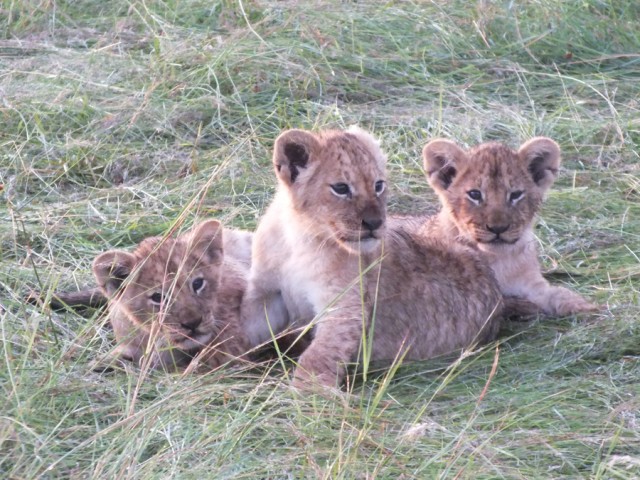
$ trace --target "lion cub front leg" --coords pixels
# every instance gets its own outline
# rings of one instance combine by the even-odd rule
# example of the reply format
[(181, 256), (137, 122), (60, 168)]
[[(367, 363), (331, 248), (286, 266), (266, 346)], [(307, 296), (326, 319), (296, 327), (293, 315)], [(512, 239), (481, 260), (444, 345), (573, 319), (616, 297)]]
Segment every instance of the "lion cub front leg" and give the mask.
[(550, 285), (548, 281), (543, 277), (541, 271), (531, 272), (517, 290), (511, 292), (509, 288), (506, 288), (508, 294), (514, 293), (525, 298), (534, 303), (547, 315), (560, 316), (566, 316), (581, 313), (593, 312), (599, 310), (598, 306), (590, 302), (578, 294), (564, 287)]
[(255, 347), (271, 339), (273, 335), (276, 335), (286, 328), (290, 322), (289, 314), (284, 301), (280, 292), (274, 290), (262, 288), (256, 284), (259, 282), (250, 282), (248, 289), (242, 301), (241, 314), (241, 321), (242, 329), (251, 347)]
[[(301, 356), (294, 374), (293, 385), (298, 388), (304, 389), (314, 385), (333, 387), (340, 385), (346, 373), (346, 364), (352, 361), (356, 355), (362, 340), (363, 332), (363, 317), (362, 301), (357, 292), (345, 296), (335, 305), (328, 308), (326, 313), (317, 320), (314, 338), (310, 345)], [(324, 304), (330, 305), (331, 299)]]
[(547, 314), (559, 316), (566, 316), (581, 313), (596, 312), (599, 308), (597, 305), (588, 301), (580, 295), (566, 288), (558, 286), (553, 286), (548, 284), (545, 290), (545, 299), (541, 306)]
[(209, 346), (203, 350), (199, 357), (199, 362), (205, 365), (210, 369), (216, 369), (230, 362), (241, 360), (247, 360), (249, 357), (248, 352), (252, 349), (238, 324), (229, 323), (225, 329), (216, 337), (212, 340)]
[(109, 321), (113, 329), (116, 345), (114, 349), (107, 354), (99, 356), (91, 365), (91, 369), (98, 372), (109, 371), (117, 364), (133, 363), (139, 365), (149, 338), (147, 333), (128, 319), (126, 315), (120, 310), (114, 309), (109, 315)]
[(125, 364), (132, 363), (137, 366), (142, 366), (145, 357), (149, 356), (149, 364), (152, 369), (161, 368), (172, 372), (176, 367), (188, 362), (189, 357), (166, 344), (162, 339), (156, 338), (152, 340), (150, 334), (140, 326), (132, 322), (120, 311), (111, 312), (110, 321), (114, 332), (116, 347), (108, 354), (97, 359), (92, 365), (92, 371), (109, 371), (115, 363)]

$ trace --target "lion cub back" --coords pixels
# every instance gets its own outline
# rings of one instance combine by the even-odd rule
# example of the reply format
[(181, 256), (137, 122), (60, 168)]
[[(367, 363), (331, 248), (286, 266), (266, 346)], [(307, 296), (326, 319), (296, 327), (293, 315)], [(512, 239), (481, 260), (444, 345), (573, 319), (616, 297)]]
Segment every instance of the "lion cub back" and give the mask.
[(501, 292), (490, 268), (472, 249), (460, 245), (448, 244), (420, 235), (418, 221), (414, 226), (408, 219), (392, 219), (389, 223), (389, 233), (385, 247), (386, 256), (383, 262), (377, 302), (376, 317), (372, 322), (374, 338), (373, 359), (394, 359), (399, 352), (406, 351), (406, 359), (424, 359), (495, 340), (499, 328), (503, 306)]

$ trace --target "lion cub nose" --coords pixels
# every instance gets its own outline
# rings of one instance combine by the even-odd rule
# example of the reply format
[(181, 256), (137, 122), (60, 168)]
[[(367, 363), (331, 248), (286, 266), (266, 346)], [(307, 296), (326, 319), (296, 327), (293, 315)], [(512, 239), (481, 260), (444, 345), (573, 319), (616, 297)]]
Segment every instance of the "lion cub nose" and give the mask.
[(499, 235), (505, 232), (509, 229), (510, 225), (506, 225), (495, 225), (491, 226), (487, 225), (486, 229), (492, 233)]
[(382, 218), (378, 217), (366, 217), (362, 219), (362, 224), (364, 228), (372, 232), (378, 229), (383, 223), (383, 222)]
[(196, 318), (186, 321), (181, 322), (180, 324), (183, 328), (194, 331), (202, 322), (202, 317), (198, 318)]

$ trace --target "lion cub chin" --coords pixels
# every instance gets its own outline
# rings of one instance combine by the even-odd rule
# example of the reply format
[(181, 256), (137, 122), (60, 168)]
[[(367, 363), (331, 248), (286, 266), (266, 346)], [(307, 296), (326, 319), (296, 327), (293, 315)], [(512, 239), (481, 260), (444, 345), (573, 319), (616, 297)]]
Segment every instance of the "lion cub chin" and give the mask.
[(275, 197), (260, 222), (254, 237), (249, 285), (242, 305), (242, 326), (252, 345), (260, 344), (287, 327), (312, 323), (315, 337), (300, 358), (294, 377), (294, 385), (305, 387), (316, 383), (333, 386), (343, 378), (346, 364), (358, 358), (366, 346), (372, 360), (392, 360), (399, 356), (409, 359), (423, 359), (493, 339), (497, 331), (502, 298), (491, 270), (478, 260), (476, 252), (461, 245), (450, 247), (424, 238), (404, 228), (406, 221), (392, 219), (387, 226), (386, 209), (386, 158), (375, 139), (361, 129), (353, 128), (346, 131), (328, 131), (317, 134), (301, 130), (289, 130), (279, 135), (274, 146), (273, 161), (279, 184)]
[(598, 307), (566, 288), (550, 285), (542, 276), (537, 256), (537, 244), (533, 230), (533, 223), (543, 201), (544, 195), (556, 178), (560, 162), (560, 148), (553, 140), (543, 137), (536, 137), (525, 143), (516, 151), (498, 143), (486, 143), (465, 151), (451, 141), (440, 139), (431, 141), (423, 148), (423, 159), (429, 182), (440, 198), (443, 207), (439, 214), (424, 226), (424, 235), (438, 237), (447, 242), (465, 243), (478, 249), (491, 266), (504, 294), (523, 298), (535, 304), (543, 313), (560, 316), (597, 310)]
[[(108, 314), (118, 343), (113, 353), (116, 358), (141, 364), (146, 357), (151, 367), (169, 370), (188, 365), (195, 355), (203, 351), (201, 357), (211, 368), (241, 355), (248, 350), (238, 329), (241, 300), (246, 287), (247, 264), (225, 256), (223, 250), (223, 230), (218, 221), (210, 220), (197, 225), (189, 232), (175, 238), (154, 237), (143, 240), (132, 253), (118, 250), (106, 251), (93, 261), (93, 271), (100, 289), (109, 301)], [(100, 368), (106, 364), (103, 359), (95, 368)]]

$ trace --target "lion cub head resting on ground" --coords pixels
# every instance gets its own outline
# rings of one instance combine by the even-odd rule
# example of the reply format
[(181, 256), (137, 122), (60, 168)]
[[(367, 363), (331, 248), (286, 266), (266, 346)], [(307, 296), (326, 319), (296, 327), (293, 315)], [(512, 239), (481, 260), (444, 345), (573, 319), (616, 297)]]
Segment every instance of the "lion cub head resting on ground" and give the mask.
[[(224, 260), (222, 229), (218, 221), (210, 220), (197, 225), (193, 230), (174, 239), (156, 237), (144, 239), (132, 253), (118, 250), (108, 251), (95, 258), (93, 265), (94, 275), (102, 291), (109, 299), (109, 315), (118, 343), (115, 354), (122, 359), (139, 362), (147, 350), (151, 355), (152, 366), (170, 368), (188, 363), (193, 355), (214, 341), (220, 342), (219, 334), (224, 333), (226, 340), (220, 349), (242, 351), (229, 345), (237, 340), (230, 338), (235, 332), (241, 298), (246, 282), (242, 268)], [(211, 354), (211, 364), (216, 364)]]
[(560, 147), (552, 140), (545, 137), (536, 137), (523, 144), (517, 151), (496, 142), (485, 143), (465, 151), (449, 140), (439, 139), (431, 141), (423, 149), (424, 165), (429, 182), (440, 198), (443, 208), (436, 220), (434, 235), (471, 244), (484, 252), (505, 294), (523, 297), (531, 301), (547, 314), (563, 315), (592, 310), (596, 307), (576, 294), (561, 287), (551, 287), (541, 274), (537, 254), (533, 223), (544, 199), (544, 195), (556, 178), (560, 163)]

